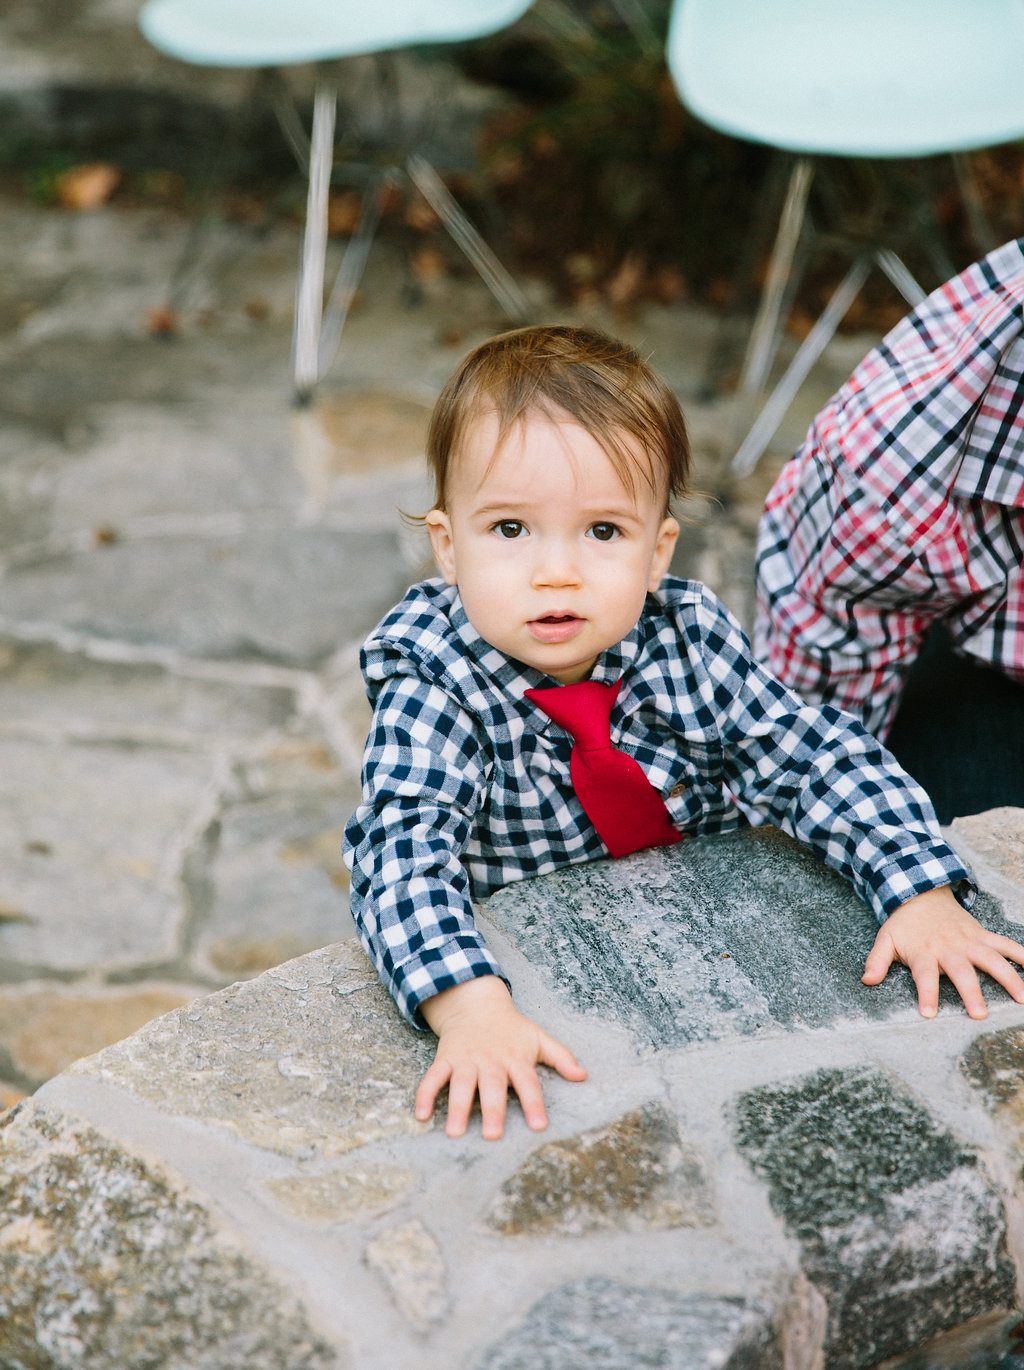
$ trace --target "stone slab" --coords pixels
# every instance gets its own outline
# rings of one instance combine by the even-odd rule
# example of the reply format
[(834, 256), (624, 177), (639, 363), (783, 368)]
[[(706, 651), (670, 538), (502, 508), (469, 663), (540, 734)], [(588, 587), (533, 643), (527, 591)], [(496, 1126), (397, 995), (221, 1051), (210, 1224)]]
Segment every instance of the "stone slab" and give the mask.
[(26, 1102), (0, 1120), (0, 1364), (41, 1370), (68, 1370), (73, 1366), (99, 1370), (179, 1370), (200, 1365), (206, 1370), (341, 1370), (342, 1356), (315, 1329), (299, 1301), (212, 1221), (209, 1210), (187, 1194), (166, 1171), (124, 1150), (116, 1141), (56, 1111)]
[(10, 571), (0, 588), (0, 617), (9, 623), (29, 621), (87, 635), (180, 652), (186, 656), (270, 661), (306, 667), (322, 662), (341, 642), (361, 637), (402, 594), (410, 581), (396, 534), (318, 528), (266, 529), (206, 538), (186, 536), (104, 545), (75, 553), (50, 556)]
[(253, 738), (284, 725), (295, 711), (295, 693), (288, 687), (190, 677), (149, 664), (98, 660), (43, 644), (0, 642), (0, 732), (150, 741), (171, 740), (198, 748), (224, 741)]
[(627, 1285), (611, 1279), (592, 1279), (566, 1285), (538, 1301), (519, 1325), (505, 1333), (478, 1362), (478, 1370), (699, 1370), (781, 1370), (782, 1362), (777, 1336), (764, 1310), (739, 1298), (717, 1298), (650, 1286)]
[(278, 793), (245, 803), (229, 804), (217, 820), (214, 847), (201, 878), (192, 875), (194, 898), (201, 908), (200, 926), (191, 954), (200, 970), (220, 978), (235, 979), (252, 975), (311, 950), (356, 934), (348, 909), (348, 872), (341, 859), (343, 827), (358, 802), (358, 787), (339, 778), (333, 794)]
[(965, 839), (972, 851), (991, 865), (993, 869), (1019, 889), (1024, 891), (1024, 809), (1003, 807), (980, 814), (955, 819), (951, 826), (953, 838)]
[(535, 1149), (502, 1187), (487, 1215), (489, 1224), (504, 1235), (559, 1233), (571, 1234), (628, 1228), (644, 1230), (710, 1226), (713, 1222), (713, 1198), (707, 1161), (691, 1147), (683, 1147), (676, 1120), (656, 1101), (587, 1132), (556, 1140)]
[(267, 395), (241, 392), (235, 409), (227, 414), (195, 400), (174, 405), (129, 403), (94, 405), (88, 411), (88, 437), (85, 445), (69, 454), (51, 485), (50, 534), (57, 538), (92, 528), (136, 526), (147, 520), (157, 528), (192, 519), (210, 522), (218, 516), (295, 513), (302, 506), (303, 486), (292, 459), (287, 408)]
[(169, 1014), (99, 1055), (77, 1063), (71, 1073), (94, 1076), (169, 1113), (205, 1122), (279, 1155), (310, 1158), (341, 1155), (379, 1139), (421, 1133), (432, 1126), (415, 1122), (411, 1106), (417, 1084), (433, 1057), (434, 1039), (409, 1027), (395, 1010), (358, 944), (348, 942), (325, 948)]
[(978, 1155), (937, 1122), (929, 1110), (881, 1072), (825, 1069), (784, 1087), (768, 1086), (742, 1094), (734, 1105), (737, 1146), (769, 1184), (772, 1206), (801, 1244), (803, 1269), (829, 1305), (824, 1358), (830, 1370), (860, 1370), (915, 1347), (938, 1333), (994, 1310), (1011, 1310), (1016, 1298), (1014, 1266), (1007, 1254), (1007, 1229), (1000, 1193), (979, 1167)]
[[(778, 830), (766, 827), (725, 836), (700, 838), (617, 861), (594, 861), (506, 887), (485, 903), (487, 917), (542, 971), (550, 985), (577, 1006), (626, 1025), (638, 1039), (659, 1047), (728, 1039), (771, 1030), (827, 1027), (838, 1022), (884, 1021), (916, 1005), (909, 972), (897, 966), (880, 986), (869, 988), (860, 983), (864, 960), (878, 930), (875, 918), (847, 882)], [(1001, 918), (997, 902), (983, 895), (976, 911), (985, 925), (1014, 938), (1020, 929)], [(944, 981), (940, 1002), (957, 1003), (955, 992)], [(1009, 999), (998, 986), (991, 987), (990, 1003)]]
[(8, 738), (0, 740), (0, 963), (7, 974), (15, 966), (70, 971), (101, 967), (122, 968), (167, 961), (176, 954), (185, 910), (178, 875), (181, 841), (202, 808), (213, 776), (211, 760), (173, 750), (78, 744), (66, 745)]
[(92, 1054), (131, 1034), (149, 1021), (206, 993), (206, 987), (175, 985), (150, 980), (141, 986), (71, 987), (42, 982), (0, 988), (0, 1049), (20, 1079), (33, 1088), (65, 1069), (77, 1059)]

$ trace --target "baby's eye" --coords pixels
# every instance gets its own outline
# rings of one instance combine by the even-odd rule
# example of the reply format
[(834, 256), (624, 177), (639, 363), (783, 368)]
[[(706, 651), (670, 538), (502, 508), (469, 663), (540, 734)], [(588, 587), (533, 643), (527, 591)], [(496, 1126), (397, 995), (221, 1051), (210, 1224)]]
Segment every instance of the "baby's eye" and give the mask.
[(503, 520), (494, 525), (493, 530), (497, 533), (499, 537), (510, 540), (520, 537), (526, 531), (524, 526), (519, 520)]
[(600, 522), (593, 524), (587, 532), (597, 540), (604, 542), (609, 542), (620, 536), (620, 530), (615, 524), (608, 522)]

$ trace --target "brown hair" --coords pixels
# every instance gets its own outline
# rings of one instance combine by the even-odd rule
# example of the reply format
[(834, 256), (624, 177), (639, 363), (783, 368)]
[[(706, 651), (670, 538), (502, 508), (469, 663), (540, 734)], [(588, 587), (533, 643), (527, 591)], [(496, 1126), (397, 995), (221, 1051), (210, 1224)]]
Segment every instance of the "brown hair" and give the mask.
[[(433, 411), (427, 441), (427, 461), (435, 483), (435, 507), (444, 510), (449, 472), (470, 423), (488, 409), (497, 412), (500, 442), (530, 413), (549, 415), (567, 414), (601, 444), (626, 488), (634, 492), (637, 473), (657, 492), (665, 480), (666, 502), (685, 493), (691, 457), (685, 423), (676, 395), (633, 348), (591, 328), (546, 325), (517, 329), (491, 338), (466, 355), (443, 389)], [(651, 464), (641, 463), (622, 437), (633, 440), (649, 458)]]

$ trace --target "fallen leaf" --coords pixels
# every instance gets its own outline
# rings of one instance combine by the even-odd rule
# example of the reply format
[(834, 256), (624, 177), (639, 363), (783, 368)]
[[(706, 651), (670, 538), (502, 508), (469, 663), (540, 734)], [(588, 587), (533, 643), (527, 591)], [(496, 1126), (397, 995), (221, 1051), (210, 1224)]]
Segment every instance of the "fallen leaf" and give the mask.
[(635, 300), (644, 282), (646, 271), (643, 261), (637, 256), (631, 254), (626, 256), (608, 283), (606, 289), (607, 297), (618, 310), (624, 308)]
[(152, 336), (163, 337), (170, 337), (178, 335), (180, 331), (180, 324), (179, 317), (176, 311), (168, 306), (164, 305), (154, 307), (148, 311), (145, 324), (146, 332)]
[(423, 246), (412, 255), (410, 264), (413, 275), (421, 282), (431, 282), (443, 279), (448, 273), (448, 265), (444, 254), (430, 247)]
[(411, 200), (407, 207), (404, 216), (406, 225), (418, 232), (428, 232), (435, 228), (439, 222), (436, 212), (424, 199)]
[(359, 224), (362, 210), (362, 195), (356, 191), (331, 193), (328, 204), (327, 224), (329, 235), (349, 237), (354, 234)]
[(66, 208), (76, 211), (86, 211), (95, 209), (108, 201), (116, 189), (121, 179), (121, 171), (111, 163), (97, 162), (73, 167), (59, 176), (54, 185), (55, 194), (59, 203)]

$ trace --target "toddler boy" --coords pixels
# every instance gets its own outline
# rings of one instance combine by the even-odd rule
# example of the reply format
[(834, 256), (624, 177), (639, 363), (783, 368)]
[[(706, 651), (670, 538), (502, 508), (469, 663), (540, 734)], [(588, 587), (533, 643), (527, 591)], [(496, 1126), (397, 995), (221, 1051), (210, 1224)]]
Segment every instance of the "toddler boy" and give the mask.
[[(805, 705), (755, 662), (740, 628), (705, 586), (666, 576), (679, 529), (669, 504), (684, 493), (690, 455), (683, 418), (673, 393), (632, 349), (589, 329), (548, 326), (506, 332), (467, 355), (438, 399), (427, 442), (437, 501), (425, 519), (441, 578), (415, 585), (363, 644), (362, 665), (374, 716), (364, 760), (363, 800), (345, 831), (354, 917), (366, 950), (408, 1021), (438, 1034), (437, 1054), (416, 1095), (416, 1117), (429, 1118), (441, 1087), (448, 1085), (447, 1133), (461, 1136), (478, 1094), (485, 1139), (501, 1136), (510, 1084), (532, 1129), (547, 1126), (537, 1066), (547, 1064), (572, 1081), (587, 1075), (569, 1050), (516, 1010), (506, 981), (474, 924), (471, 898), (563, 865), (741, 826), (744, 808), (790, 832), (850, 880), (882, 923), (862, 978), (877, 985), (897, 959), (911, 968), (924, 1016), (936, 1013), (939, 975), (949, 975), (972, 1018), (986, 1013), (975, 967), (984, 970), (1024, 1003), (1024, 983), (1009, 961), (1024, 962), (1024, 946), (981, 928), (959, 900), (974, 899), (969, 873), (940, 834), (926, 796), (870, 734), (836, 708)], [(601, 700), (626, 778), (595, 796), (567, 725), (581, 681), (590, 704)], [(630, 832), (636, 809), (644, 809), (643, 830)]]

